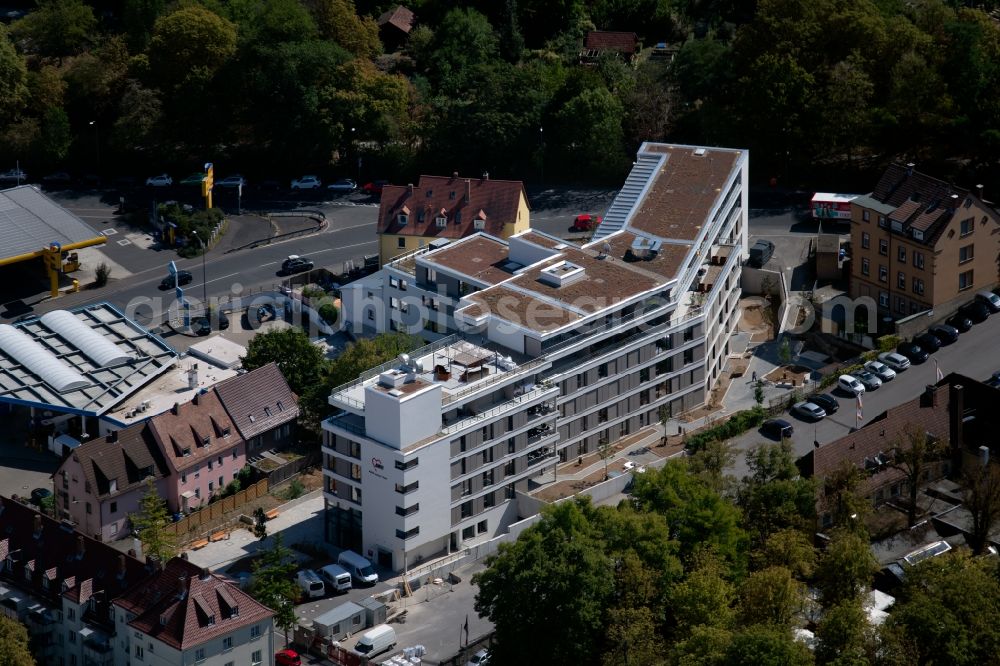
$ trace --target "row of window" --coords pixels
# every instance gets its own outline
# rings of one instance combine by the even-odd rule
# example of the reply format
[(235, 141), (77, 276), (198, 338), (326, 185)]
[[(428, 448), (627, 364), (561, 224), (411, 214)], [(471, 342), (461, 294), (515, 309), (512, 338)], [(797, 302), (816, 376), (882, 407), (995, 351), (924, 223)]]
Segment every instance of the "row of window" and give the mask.
[[(923, 252), (914, 250), (912, 253), (912, 264), (914, 267), (922, 270), (925, 266), (925, 256)], [(907, 248), (902, 245), (897, 245), (897, 260), (904, 265), (907, 261)], [(879, 254), (885, 256), (889, 256), (889, 243), (888, 239), (879, 239)], [(861, 244), (863, 249), (870, 249), (870, 234), (867, 232), (862, 232)]]
[[(911, 288), (913, 292), (920, 295), (924, 294), (925, 288), (925, 284), (922, 278), (913, 277)], [(907, 287), (907, 277), (904, 271), (898, 271), (897, 276), (897, 288), (901, 290), (905, 291)], [(880, 264), (878, 278), (879, 282), (888, 283), (888, 267), (884, 265)], [(868, 258), (862, 258), (861, 269), (862, 274), (866, 276), (870, 276), (870, 262)]]
[[(143, 661), (145, 652), (154, 653), (154, 645), (151, 641), (146, 647), (140, 644), (134, 645), (133, 655), (136, 660)], [(233, 649), (233, 637), (229, 636), (222, 639), (222, 651), (225, 652)], [(206, 657), (206, 653), (205, 648), (196, 648), (194, 656), (196, 663), (205, 661)], [(251, 656), (252, 665), (255, 666), (262, 663), (262, 650), (254, 650)], [(251, 640), (260, 637), (261, 631), (260, 625), (255, 625), (251, 627), (250, 636)], [(71, 643), (75, 643), (75, 632), (70, 632), (69, 637)], [(233, 666), (233, 662), (229, 662), (224, 666)], [(137, 633), (137, 637), (142, 635)]]

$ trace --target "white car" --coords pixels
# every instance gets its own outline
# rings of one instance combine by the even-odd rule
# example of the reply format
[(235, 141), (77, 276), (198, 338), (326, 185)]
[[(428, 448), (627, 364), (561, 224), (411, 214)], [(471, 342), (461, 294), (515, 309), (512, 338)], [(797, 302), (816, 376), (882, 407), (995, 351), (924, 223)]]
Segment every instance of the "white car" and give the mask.
[(870, 372), (877, 376), (882, 382), (890, 381), (896, 377), (896, 372), (885, 364), (879, 361), (870, 361), (863, 366)]
[(469, 660), (466, 662), (466, 666), (487, 666), (490, 662), (490, 654), (488, 649), (481, 649), (471, 656)]
[(322, 186), (321, 180), (318, 176), (312, 175), (306, 175), (298, 179), (291, 180), (291, 189), (295, 190), (318, 189)]
[(812, 402), (806, 401), (802, 401), (797, 403), (793, 406), (791, 411), (813, 420), (819, 420), (823, 418), (827, 415), (825, 410)]
[(865, 393), (865, 387), (858, 379), (850, 375), (841, 375), (838, 379), (838, 387), (845, 392), (854, 396), (858, 396)]
[(146, 179), (146, 186), (157, 187), (167, 187), (173, 184), (172, 178), (166, 174), (161, 174), (156, 176), (152, 176)]
[(910, 360), (904, 356), (895, 352), (886, 352), (878, 355), (878, 360), (892, 369), (897, 372), (903, 371), (910, 367)]
[(327, 189), (337, 192), (353, 192), (357, 187), (356, 182), (350, 179), (340, 179), (327, 186)]
[(239, 174), (234, 175), (231, 175), (214, 183), (214, 187), (227, 188), (247, 187), (247, 180)]

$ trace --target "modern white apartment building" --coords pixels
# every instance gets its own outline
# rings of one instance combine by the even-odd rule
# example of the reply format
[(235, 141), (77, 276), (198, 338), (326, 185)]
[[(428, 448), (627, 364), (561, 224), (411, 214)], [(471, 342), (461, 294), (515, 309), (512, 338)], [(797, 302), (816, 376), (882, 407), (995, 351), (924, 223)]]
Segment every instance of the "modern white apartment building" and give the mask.
[(344, 288), (344, 315), (354, 331), (408, 330), (436, 342), (406, 359), (373, 370), (331, 393), (330, 403), (340, 411), (325, 422), (327, 537), (334, 545), (356, 549), (391, 569), (501, 533), (517, 518), (516, 493), (531, 488), (533, 478), (597, 449), (600, 440), (614, 441), (656, 421), (662, 405), (675, 415), (701, 405), (721, 374), (739, 315), (739, 272), (748, 250), (746, 191), (748, 156), (745, 151), (647, 143), (590, 243), (580, 247), (532, 230), (504, 240), (481, 234), (449, 243), (438, 243), (390, 262), (380, 273)]

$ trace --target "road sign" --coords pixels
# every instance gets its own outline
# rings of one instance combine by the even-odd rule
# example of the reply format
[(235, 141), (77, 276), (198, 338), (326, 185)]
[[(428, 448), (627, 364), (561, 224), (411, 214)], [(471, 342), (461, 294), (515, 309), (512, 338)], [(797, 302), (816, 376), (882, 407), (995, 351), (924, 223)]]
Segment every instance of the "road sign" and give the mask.
[(179, 302), (184, 303), (184, 289), (176, 285), (175, 290), (175, 295)]
[(172, 259), (168, 264), (168, 271), (171, 276), (175, 276), (177, 272), (177, 268), (175, 263)]

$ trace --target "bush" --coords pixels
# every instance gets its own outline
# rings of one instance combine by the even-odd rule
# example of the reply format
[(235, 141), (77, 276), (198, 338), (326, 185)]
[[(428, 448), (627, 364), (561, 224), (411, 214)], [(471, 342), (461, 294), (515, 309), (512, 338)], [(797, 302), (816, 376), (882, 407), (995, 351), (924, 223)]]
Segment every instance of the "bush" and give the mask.
[(339, 313), (337, 308), (333, 304), (327, 303), (320, 307), (318, 312), (320, 317), (327, 323), (332, 325), (337, 321)]
[(94, 285), (101, 288), (107, 284), (111, 271), (110, 267), (104, 261), (96, 267)]
[(883, 352), (889, 352), (894, 351), (901, 341), (901, 337), (894, 335), (885, 335), (877, 339), (878, 347), (878, 351)]
[(284, 493), (284, 499), (289, 500), (293, 500), (298, 498), (305, 494), (305, 487), (298, 478), (293, 478)]
[(723, 441), (740, 435), (749, 430), (760, 426), (764, 422), (765, 412), (760, 406), (751, 409), (737, 412), (724, 422), (701, 431), (687, 438), (686, 445), (689, 451), (696, 452), (702, 449), (710, 442), (718, 440)]
[(307, 285), (301, 290), (302, 297), (307, 299), (322, 298), (327, 295), (324, 289), (317, 286), (311, 285)]

